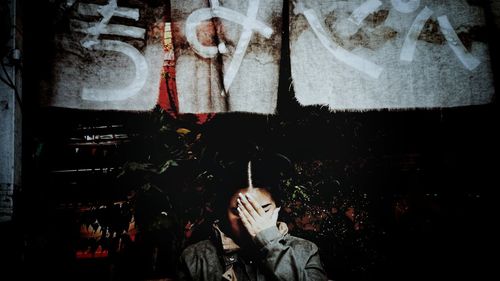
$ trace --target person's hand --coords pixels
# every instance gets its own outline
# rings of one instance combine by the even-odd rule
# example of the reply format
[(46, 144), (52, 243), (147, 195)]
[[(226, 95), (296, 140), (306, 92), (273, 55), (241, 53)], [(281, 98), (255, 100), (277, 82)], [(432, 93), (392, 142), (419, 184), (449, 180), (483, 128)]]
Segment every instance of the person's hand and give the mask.
[(238, 212), (244, 226), (247, 230), (251, 237), (254, 238), (257, 234), (263, 230), (271, 227), (276, 226), (278, 215), (280, 208), (276, 208), (271, 212), (265, 212), (264, 210), (254, 198), (248, 193), (244, 195), (240, 192), (238, 200)]

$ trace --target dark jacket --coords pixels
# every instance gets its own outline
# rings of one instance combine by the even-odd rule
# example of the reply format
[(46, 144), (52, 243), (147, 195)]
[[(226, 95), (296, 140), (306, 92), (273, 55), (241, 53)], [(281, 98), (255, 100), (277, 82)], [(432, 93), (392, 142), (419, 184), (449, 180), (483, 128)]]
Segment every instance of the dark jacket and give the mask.
[(212, 239), (199, 242), (186, 248), (181, 255), (178, 280), (226, 280), (237, 281), (256, 280), (260, 281), (267, 280), (285, 280), (289, 281), (302, 280), (327, 280), (318, 252), (317, 246), (312, 242), (287, 234), (288, 230), (285, 223), (279, 223), (277, 227), (268, 228), (258, 233), (254, 240), (256, 253), (250, 256), (246, 255), (233, 240), (220, 231), (218, 227), (214, 226), (216, 235)]

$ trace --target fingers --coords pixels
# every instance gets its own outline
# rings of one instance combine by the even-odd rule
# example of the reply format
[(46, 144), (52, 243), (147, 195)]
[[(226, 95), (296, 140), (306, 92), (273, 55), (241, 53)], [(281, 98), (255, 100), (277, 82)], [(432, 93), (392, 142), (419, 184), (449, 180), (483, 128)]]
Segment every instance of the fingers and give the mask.
[(244, 226), (247, 230), (249, 234), (253, 236), (254, 234), (253, 228), (251, 224), (247, 215), (245, 215), (244, 210), (243, 212), (242, 208), (238, 207), (237, 209), (241, 220)]
[(256, 200), (248, 193), (246, 194), (245, 194), (248, 200), (255, 210), (259, 215), (263, 216), (265, 215), (265, 211), (264, 210)]
[(277, 221), (280, 209), (280, 207), (278, 208), (276, 208), (273, 212), (271, 219), (275, 224)]
[(241, 201), (238, 201), (239, 203), (238, 209), (240, 217), (241, 218), (243, 219), (244, 218), (251, 224), (255, 223), (255, 219), (249, 212), (245, 207), (245, 206), (241, 204)]
[(238, 202), (243, 205), (244, 208), (242, 209), (246, 209), (251, 216), (256, 219), (258, 218), (260, 214), (256, 211), (255, 207), (250, 203), (246, 196), (241, 193), (240, 192)]

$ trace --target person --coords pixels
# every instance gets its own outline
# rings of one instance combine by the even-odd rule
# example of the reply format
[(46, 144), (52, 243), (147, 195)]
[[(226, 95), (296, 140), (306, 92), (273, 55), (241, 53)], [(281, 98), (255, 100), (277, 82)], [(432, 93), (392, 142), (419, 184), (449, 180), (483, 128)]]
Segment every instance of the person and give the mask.
[(178, 280), (285, 280), (289, 281), (300, 280), (327, 280), (320, 258), (318, 248), (314, 243), (288, 234), (287, 224), (278, 221), (278, 215), (280, 210), (283, 193), (280, 187), (279, 173), (261, 158), (248, 161), (240, 161), (225, 170), (216, 201), (216, 211), (219, 215), (219, 220), (213, 224), (213, 234), (210, 238), (188, 246), (181, 254), (178, 272)]

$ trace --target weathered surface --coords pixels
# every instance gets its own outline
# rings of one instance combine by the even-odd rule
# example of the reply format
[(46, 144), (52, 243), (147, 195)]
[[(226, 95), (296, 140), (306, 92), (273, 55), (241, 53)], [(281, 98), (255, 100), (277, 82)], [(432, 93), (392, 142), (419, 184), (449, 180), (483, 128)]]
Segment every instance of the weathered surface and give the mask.
[[(14, 193), (20, 190), (22, 182), (22, 120), (23, 115), (21, 102), (22, 84), (21, 68), (19, 68), (15, 62), (11, 64), (8, 56), (2, 52), (2, 59), (2, 71), (0, 71), (0, 176), (0, 225), (13, 219), (14, 213), (16, 206), (14, 202)], [(17, 27), (22, 26), (23, 22), (16, 11), (19, 9), (19, 1), (7, 1), (0, 9), (0, 15), (5, 16), (5, 22), (15, 23)], [(6, 44), (1, 47), (7, 50), (22, 49), (23, 39), (22, 35), (17, 32), (14, 24), (8, 24), (4, 30), (10, 35), (7, 40), (1, 42)], [(0, 246), (3, 252), (2, 244)]]
[(96, 4), (71, 1), (60, 5), (60, 21), (56, 22), (58, 32), (55, 39), (55, 44), (57, 49), (53, 67), (53, 79), (47, 83), (42, 101), (45, 105), (80, 109), (113, 110), (150, 110), (156, 105), (163, 60), (162, 29), (165, 7), (161, 5), (149, 6), (133, 1), (112, 1), (95, 1)]
[[(434, 1), (430, 0), (414, 1), (368, 1), (364, 0), (348, 1), (323, 1), (303, 0), (291, 6), (290, 37), (292, 73), (297, 100), (303, 105), (326, 104), (333, 110), (354, 110), (448, 107), (490, 103), (494, 92), (488, 46), (479, 34), (485, 27), (483, 7), (469, 4), (464, 0)], [(363, 10), (362, 5), (366, 6), (364, 18), (360, 21)], [(452, 27), (447, 26), (447, 19)]]
[(276, 108), (281, 44), (282, 18), (282, 1), (277, 0), (267, 1), (213, 1), (196, 0), (188, 1), (172, 0), (172, 23), (174, 46), (176, 58), (176, 79), (180, 113), (235, 112), (248, 112), (266, 114), (273, 114)]
[(491, 8), (492, 13), (494, 17), (494, 21), (496, 29), (499, 30), (500, 30), (500, 1), (494, 0), (489, 0), (489, 4)]

